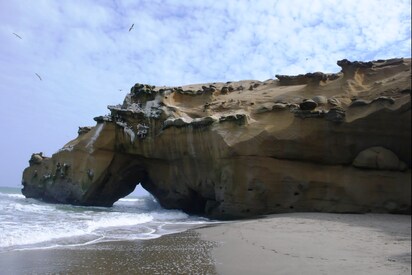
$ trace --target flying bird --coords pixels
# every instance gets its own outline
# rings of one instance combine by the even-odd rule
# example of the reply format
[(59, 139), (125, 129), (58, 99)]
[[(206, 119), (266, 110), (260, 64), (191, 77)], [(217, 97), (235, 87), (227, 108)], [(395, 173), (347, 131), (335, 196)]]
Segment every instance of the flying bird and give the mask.
[(40, 80), (42, 80), (41, 76), (39, 74), (35, 73)]
[(22, 37), (15, 33), (13, 33), (14, 35), (20, 39), (22, 39)]
[(133, 29), (134, 25), (133, 23), (129, 29), (129, 32)]

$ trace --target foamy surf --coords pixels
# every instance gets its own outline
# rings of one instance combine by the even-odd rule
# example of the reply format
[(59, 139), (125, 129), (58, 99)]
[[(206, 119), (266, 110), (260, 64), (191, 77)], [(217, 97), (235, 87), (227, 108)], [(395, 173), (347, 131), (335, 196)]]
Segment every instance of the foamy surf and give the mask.
[(111, 208), (99, 207), (87, 207), (52, 204), (48, 204), (31, 199), (27, 199), (21, 194), (6, 192), (0, 188), (0, 252), (14, 250), (48, 248), (63, 246), (75, 246), (107, 241), (130, 240), (141, 240), (157, 238), (163, 235), (179, 232), (212, 222), (204, 218), (190, 216), (180, 211), (162, 209), (152, 196), (137, 198), (128, 197), (121, 199)]

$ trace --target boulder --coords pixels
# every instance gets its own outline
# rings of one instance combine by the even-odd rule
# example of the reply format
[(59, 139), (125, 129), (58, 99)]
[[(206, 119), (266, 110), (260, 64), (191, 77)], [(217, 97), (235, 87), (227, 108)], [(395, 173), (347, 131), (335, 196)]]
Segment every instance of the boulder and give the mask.
[(406, 166), (404, 162), (400, 161), (397, 155), (390, 150), (379, 146), (374, 146), (376, 147), (371, 147), (360, 152), (354, 160), (353, 162), (353, 166), (360, 168), (376, 169), (383, 170), (405, 170)]
[(42, 162), (44, 158), (42, 154), (44, 153), (41, 152), (39, 153), (33, 153), (31, 156), (30, 161), (29, 159), (29, 164), (32, 165), (41, 164), (41, 162)]
[(312, 98), (312, 100), (316, 103), (318, 104), (316, 105), (324, 105), (328, 103), (328, 99), (324, 96), (321, 96), (319, 95)]

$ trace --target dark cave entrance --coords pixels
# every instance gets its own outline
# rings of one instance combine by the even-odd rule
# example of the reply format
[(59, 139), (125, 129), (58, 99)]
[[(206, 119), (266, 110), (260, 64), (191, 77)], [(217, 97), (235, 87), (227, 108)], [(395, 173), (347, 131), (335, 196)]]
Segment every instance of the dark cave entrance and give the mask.
[(179, 209), (189, 214), (204, 215), (206, 207), (207, 199), (203, 198), (200, 193), (189, 188), (185, 192), (177, 191), (172, 188), (163, 188), (153, 183), (145, 166), (141, 162), (127, 163), (124, 159), (113, 164), (110, 170), (99, 180), (100, 184), (96, 184), (94, 188), (89, 190), (83, 205), (105, 206), (109, 207), (113, 205), (116, 201), (129, 195), (140, 185), (139, 190), (143, 190), (154, 197), (160, 204), (163, 208), (170, 209)]
[(118, 187), (118, 195), (116, 201), (132, 193), (139, 184), (139, 188), (144, 190), (155, 198), (164, 209), (179, 209), (189, 214), (200, 215), (204, 215), (207, 201), (207, 199), (203, 198), (200, 193), (190, 188), (187, 189), (187, 192), (175, 191), (173, 188), (167, 189), (162, 188), (158, 185), (154, 184), (145, 168), (140, 165), (134, 165), (124, 169), (121, 173), (121, 180), (117, 181)]
[(116, 170), (112, 169), (99, 179), (100, 183), (96, 185), (96, 187), (89, 190), (85, 203), (86, 205), (105, 206), (111, 207), (118, 200), (127, 196), (132, 193), (138, 185), (142, 186), (137, 189), (144, 190), (149, 194), (153, 194), (147, 187), (152, 185), (146, 169), (140, 165), (129, 165), (125, 168)]

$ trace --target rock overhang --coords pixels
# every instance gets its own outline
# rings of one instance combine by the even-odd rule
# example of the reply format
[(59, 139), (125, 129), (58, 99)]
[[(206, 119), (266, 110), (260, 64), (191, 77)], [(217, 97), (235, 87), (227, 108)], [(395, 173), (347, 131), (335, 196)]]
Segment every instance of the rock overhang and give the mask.
[[(23, 173), (23, 195), (51, 202), (110, 206), (118, 199), (130, 193), (138, 183), (154, 195), (164, 207), (182, 209), (187, 212), (218, 218), (234, 218), (294, 211), (411, 213), (410, 178), (411, 157), (410, 98), (410, 58), (365, 62), (339, 61), (342, 72), (335, 74), (316, 73), (296, 76), (278, 76), (279, 80), (230, 82), (193, 85), (178, 87), (157, 87), (145, 84), (135, 84), (121, 105), (109, 106), (110, 115), (95, 118), (97, 125), (91, 128), (79, 128), (79, 136), (50, 158), (35, 153), (31, 158), (30, 165)], [(373, 154), (383, 157), (385, 165), (373, 165), (364, 158)]]

